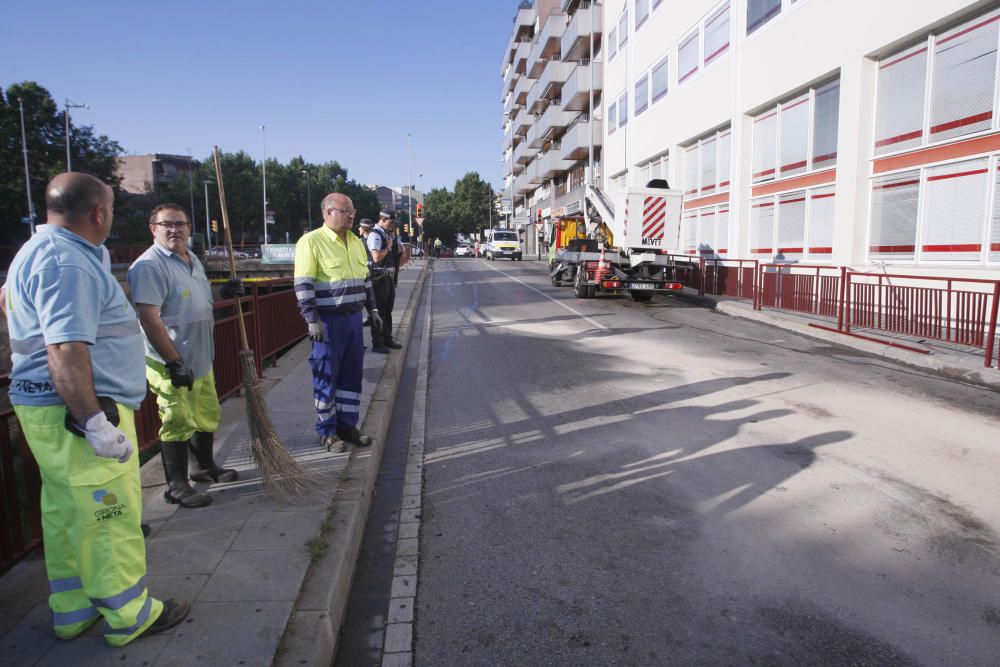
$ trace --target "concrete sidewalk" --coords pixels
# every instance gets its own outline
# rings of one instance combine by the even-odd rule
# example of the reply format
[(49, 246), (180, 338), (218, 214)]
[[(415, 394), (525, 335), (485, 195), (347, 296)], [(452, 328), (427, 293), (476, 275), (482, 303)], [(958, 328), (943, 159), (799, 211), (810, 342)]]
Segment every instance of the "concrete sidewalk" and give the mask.
[[(119, 650), (105, 645), (96, 623), (85, 635), (67, 643), (57, 640), (52, 632), (44, 563), (39, 557), (22, 562), (0, 579), (0, 663), (11, 665), (187, 665), (195, 663), (228, 665), (331, 664), (389, 420), (406, 348), (383, 355), (366, 352), (361, 407), (361, 429), (376, 439), (372, 447), (335, 454), (320, 448), (315, 431), (307, 339), (282, 356), (275, 368), (266, 369), (263, 384), (275, 429), (299, 461), (322, 475), (328, 486), (319, 497), (298, 505), (278, 503), (264, 494), (259, 475), (250, 459), (244, 400), (238, 396), (223, 403), (223, 420), (217, 432), (217, 461), (240, 470), (240, 482), (198, 488), (209, 488), (214, 501), (210, 507), (192, 510), (166, 504), (162, 499), (163, 477), (158, 457), (143, 467), (144, 519), (154, 530), (147, 542), (148, 588), (155, 597), (182, 597), (192, 601), (192, 613), (171, 632), (140, 639)], [(394, 313), (395, 339), (404, 344), (425, 281), (427, 262), (415, 259), (401, 271)]]

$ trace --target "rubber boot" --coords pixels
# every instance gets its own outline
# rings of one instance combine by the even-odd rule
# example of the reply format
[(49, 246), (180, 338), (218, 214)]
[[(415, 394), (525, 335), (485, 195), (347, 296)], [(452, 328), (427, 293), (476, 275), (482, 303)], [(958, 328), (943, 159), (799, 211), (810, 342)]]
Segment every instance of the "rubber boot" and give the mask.
[(197, 508), (209, 505), (213, 500), (208, 494), (200, 492), (190, 486), (188, 479), (188, 445), (187, 441), (173, 442), (161, 441), (161, 454), (167, 485), (164, 494), (164, 499), (171, 504), (178, 504), (186, 508)]
[(195, 432), (190, 442), (190, 451), (194, 458), (191, 462), (190, 469), (190, 479), (194, 481), (219, 482), (233, 482), (239, 479), (238, 471), (231, 469), (224, 469), (216, 465), (213, 452), (214, 442), (214, 432)]

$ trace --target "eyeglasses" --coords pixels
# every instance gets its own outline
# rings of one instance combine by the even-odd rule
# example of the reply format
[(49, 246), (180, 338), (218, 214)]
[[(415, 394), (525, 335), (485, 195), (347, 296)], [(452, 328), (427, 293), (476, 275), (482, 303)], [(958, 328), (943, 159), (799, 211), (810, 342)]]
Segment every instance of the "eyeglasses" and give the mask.
[(356, 211), (347, 209), (343, 209), (334, 207), (331, 207), (325, 210), (329, 211), (334, 211), (342, 213), (347, 216), (352, 218), (356, 216)]
[(165, 229), (183, 229), (188, 226), (189, 223), (185, 221), (163, 221), (151, 223), (154, 225), (161, 227)]

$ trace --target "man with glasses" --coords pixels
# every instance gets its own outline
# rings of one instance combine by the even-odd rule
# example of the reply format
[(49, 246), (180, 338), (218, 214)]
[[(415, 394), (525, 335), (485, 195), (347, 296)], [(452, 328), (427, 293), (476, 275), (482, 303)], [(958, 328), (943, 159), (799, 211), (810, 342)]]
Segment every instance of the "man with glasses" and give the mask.
[(309, 335), (313, 342), (310, 360), (317, 417), (316, 429), (322, 445), (329, 451), (345, 451), (344, 442), (359, 446), (368, 446), (372, 439), (358, 430), (364, 351), (362, 309), (367, 309), (372, 322), (373, 333), (381, 327), (382, 321), (376, 306), (364, 243), (351, 230), (355, 213), (351, 199), (342, 193), (330, 193), (321, 203), (324, 225), (302, 236), (296, 244), (294, 270), (294, 287), (301, 314), (308, 324)]
[[(214, 433), (220, 421), (220, 407), (213, 374), (214, 338), (214, 315), (212, 290), (202, 265), (187, 245), (190, 234), (189, 220), (182, 206), (168, 203), (155, 207), (149, 219), (154, 242), (129, 268), (127, 279), (145, 338), (146, 378), (156, 397), (162, 425), (159, 434), (162, 461), (167, 485), (163, 495), (166, 502), (188, 508), (204, 507), (212, 502), (210, 496), (193, 488), (189, 481), (189, 452), (194, 455), (190, 470), (190, 480), (210, 482), (229, 482), (238, 480), (238, 471), (219, 467), (214, 460)], [(233, 278), (222, 289), (223, 298), (245, 295), (242, 281)]]

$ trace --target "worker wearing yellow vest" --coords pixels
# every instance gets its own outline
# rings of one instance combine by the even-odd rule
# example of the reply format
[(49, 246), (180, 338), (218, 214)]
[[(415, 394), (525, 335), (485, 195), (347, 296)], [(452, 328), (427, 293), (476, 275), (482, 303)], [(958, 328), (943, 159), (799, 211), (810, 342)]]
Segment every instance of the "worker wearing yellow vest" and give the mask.
[(143, 344), (135, 312), (106, 264), (102, 243), (111, 229), (113, 202), (112, 189), (87, 173), (56, 175), (46, 190), (47, 223), (18, 251), (8, 271), (7, 310), (13, 364), (9, 396), (42, 476), (42, 522), (54, 633), (62, 639), (73, 639), (103, 616), (103, 635), (108, 644), (119, 648), (141, 635), (161, 632), (179, 623), (191, 609), (187, 602), (152, 598), (146, 587), (145, 545), (140, 527), (142, 504), (134, 416), (145, 395)]
[(362, 308), (367, 309), (375, 332), (381, 327), (382, 321), (376, 306), (364, 243), (351, 230), (355, 211), (351, 198), (339, 193), (331, 193), (324, 198), (321, 205), (325, 225), (304, 235), (296, 244), (294, 270), (294, 287), (301, 314), (308, 324), (309, 335), (313, 342), (310, 360), (317, 417), (316, 429), (324, 446), (331, 451), (343, 451), (345, 442), (360, 446), (370, 445), (372, 439), (358, 430), (364, 351)]

